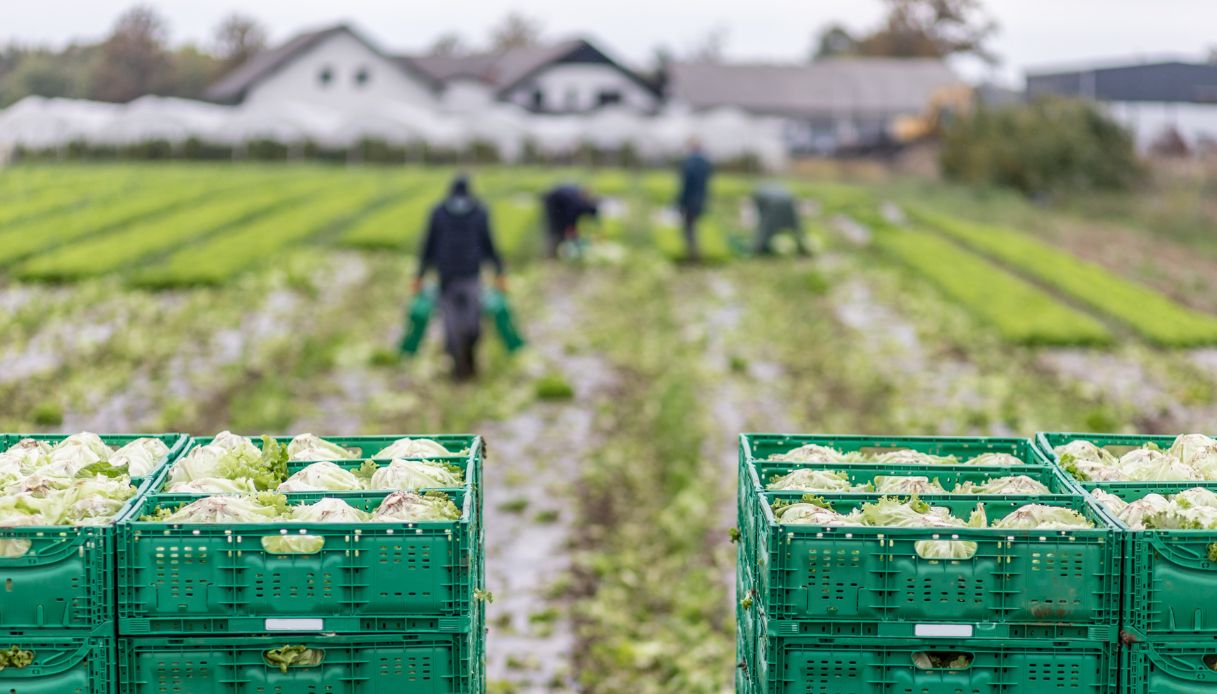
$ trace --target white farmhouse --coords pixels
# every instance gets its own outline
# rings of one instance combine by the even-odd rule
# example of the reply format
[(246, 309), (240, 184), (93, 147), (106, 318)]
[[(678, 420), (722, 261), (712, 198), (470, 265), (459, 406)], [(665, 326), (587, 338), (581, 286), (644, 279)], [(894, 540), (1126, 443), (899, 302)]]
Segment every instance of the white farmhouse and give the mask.
[(658, 111), (662, 95), (654, 84), (583, 39), (467, 56), (394, 56), (387, 54), (346, 24), (301, 34), (282, 45), (257, 55), (208, 89), (206, 96), (215, 102), (272, 108), (287, 104), (337, 111), (357, 112), (387, 104), (471, 112), (497, 103), (511, 103), (534, 113), (559, 114), (589, 113), (604, 107), (624, 107), (643, 114)]

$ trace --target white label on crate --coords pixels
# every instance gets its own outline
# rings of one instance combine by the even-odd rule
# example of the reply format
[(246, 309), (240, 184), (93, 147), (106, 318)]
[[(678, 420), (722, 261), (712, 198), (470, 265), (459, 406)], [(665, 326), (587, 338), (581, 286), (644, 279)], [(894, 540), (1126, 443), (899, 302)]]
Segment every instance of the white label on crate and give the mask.
[(268, 631), (324, 631), (324, 619), (272, 619), (265, 619), (265, 629)]
[(973, 629), (972, 625), (962, 624), (958, 625), (946, 624), (919, 624), (915, 626), (915, 636), (919, 637), (936, 638), (970, 638), (973, 634)]

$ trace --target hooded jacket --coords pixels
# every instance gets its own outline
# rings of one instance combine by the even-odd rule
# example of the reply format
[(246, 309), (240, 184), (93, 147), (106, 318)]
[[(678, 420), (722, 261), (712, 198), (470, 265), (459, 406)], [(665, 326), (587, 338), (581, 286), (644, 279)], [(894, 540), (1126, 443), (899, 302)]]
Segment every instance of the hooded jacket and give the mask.
[(500, 276), (504, 271), (503, 262), (493, 242), (486, 207), (471, 194), (466, 180), (460, 177), (453, 185), (448, 197), (432, 210), (422, 248), (418, 273), (420, 279), (432, 267), (438, 272), (441, 288), (455, 280), (477, 277), (484, 263), (491, 263)]

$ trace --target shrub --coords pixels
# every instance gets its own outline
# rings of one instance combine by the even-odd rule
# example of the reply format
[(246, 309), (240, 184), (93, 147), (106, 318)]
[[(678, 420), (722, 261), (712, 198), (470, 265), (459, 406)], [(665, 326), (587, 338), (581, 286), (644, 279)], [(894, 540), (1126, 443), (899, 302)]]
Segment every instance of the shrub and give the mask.
[(1059, 98), (1044, 98), (1031, 103), (998, 108), (982, 108), (952, 123), (944, 133), (940, 163), (943, 175), (949, 179), (972, 184), (987, 184), (1011, 187), (1032, 195), (1083, 190), (1121, 190), (1129, 188), (1142, 177), (1143, 170), (1135, 154), (1132, 135), (1116, 122), (1085, 101)]

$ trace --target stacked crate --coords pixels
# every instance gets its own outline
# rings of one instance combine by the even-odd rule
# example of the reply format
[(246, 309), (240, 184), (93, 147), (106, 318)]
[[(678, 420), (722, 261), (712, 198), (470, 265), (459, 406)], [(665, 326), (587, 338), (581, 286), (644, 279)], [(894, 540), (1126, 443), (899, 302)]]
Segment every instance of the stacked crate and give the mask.
[[(0, 691), (21, 693), (116, 694), (114, 665), (116, 637), (114, 595), (116, 524), (137, 506), (157, 475), (187, 446), (187, 437), (179, 434), (147, 435), (163, 440), (170, 449), (155, 471), (147, 477), (131, 479), (138, 491), (108, 526), (33, 526), (0, 528), (0, 650), (26, 652), (31, 661), (25, 666), (0, 668)], [(0, 435), (0, 452), (28, 437), (55, 444), (67, 435), (32, 434)], [(114, 449), (146, 435), (102, 435), (103, 442)]]
[[(1108, 523), (1028, 439), (910, 437), (896, 438), (770, 435), (741, 436), (739, 506), (737, 691), (776, 694), (823, 692), (1079, 692), (1103, 694), (1115, 691), (1118, 665), (1116, 655), (1119, 548)], [(1038, 496), (922, 495), (923, 500), (965, 519), (983, 501), (990, 522), (1029, 502), (1075, 509), (1095, 523), (1094, 530), (1022, 530), (960, 527), (940, 528), (831, 527), (777, 523), (771, 506), (776, 500), (798, 501), (804, 493), (766, 491), (768, 481), (799, 466), (846, 471), (856, 485), (880, 475), (921, 475), (937, 480), (949, 491), (956, 483), (1025, 474), (1046, 484), (1053, 493)], [(986, 452), (1010, 453), (1025, 463), (1006, 467), (931, 465), (893, 468), (869, 463), (776, 463), (769, 457), (811, 443), (851, 452), (878, 453), (906, 448), (965, 461)], [(925, 539), (976, 543), (976, 552), (967, 559), (922, 558), (915, 545)], [(818, 494), (842, 513), (879, 499), (878, 493)]]
[[(1121, 611), (1123, 690), (1130, 693), (1217, 691), (1217, 530), (1132, 530), (1109, 511), (1099, 506), (1119, 532), (1124, 545), (1123, 580), (1124, 598)], [(1059, 466), (1055, 448), (1077, 440), (1089, 441), (1118, 457), (1130, 450), (1152, 443), (1163, 450), (1170, 448), (1176, 436), (1158, 436), (1062, 433), (1039, 433), (1036, 440), (1041, 450)], [(1217, 492), (1217, 482), (1096, 482), (1076, 480), (1062, 469), (1063, 474), (1088, 493), (1099, 489), (1131, 502), (1153, 493), (1168, 496), (1199, 486)]]
[[(179, 525), (142, 519), (162, 507), (177, 508), (204, 495), (162, 493), (169, 471), (163, 472), (147, 499), (120, 525), (118, 590), (119, 678), (124, 694), (175, 692), (413, 692), (431, 694), (484, 691), (484, 565), (481, 496), (482, 440), (474, 436), (430, 436), (459, 455), (438, 459), (465, 469), (464, 487), (443, 490), (462, 512), (457, 521), (402, 523), (310, 523), (275, 521), (227, 526)], [(310, 504), (327, 497), (340, 498), (359, 510), (374, 511), (388, 492), (288, 492), (289, 504)], [(360, 459), (330, 461), (353, 470), (391, 442), (410, 436), (325, 437), (327, 441), (361, 452)], [(318, 550), (291, 554), (264, 547), (264, 539), (284, 536), (318, 538)], [(282, 648), (308, 649), (312, 661), (281, 667), (267, 659), (271, 652)], [(288, 463), (290, 474), (316, 461)], [(209, 439), (195, 439), (192, 445), (206, 445)]]

